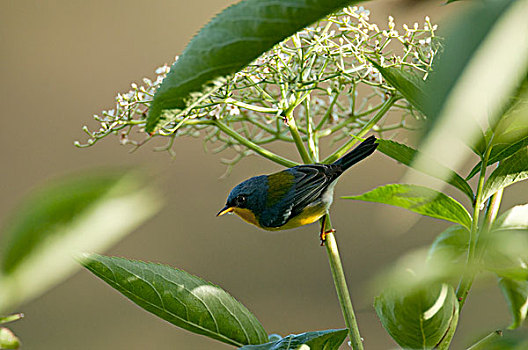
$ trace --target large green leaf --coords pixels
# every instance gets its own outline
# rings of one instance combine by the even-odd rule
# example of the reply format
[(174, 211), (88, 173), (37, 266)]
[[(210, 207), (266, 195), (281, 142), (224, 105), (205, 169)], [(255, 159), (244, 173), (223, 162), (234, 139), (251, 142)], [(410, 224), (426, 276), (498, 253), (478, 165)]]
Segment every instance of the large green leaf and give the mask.
[(334, 350), (338, 350), (345, 339), (347, 335), (347, 329), (340, 329), (336, 330), (329, 330), (308, 332), (296, 335), (289, 335), (281, 339), (263, 344), (257, 345), (247, 345), (239, 349), (242, 350), (302, 350), (307, 349)]
[[(489, 115), (493, 125), (498, 118), (514, 93), (528, 72), (528, 27), (525, 15), (528, 11), (528, 0), (498, 0), (494, 1), (473, 1), (464, 11), (460, 11), (448, 29), (439, 35), (445, 37), (444, 50), (440, 56), (436, 57), (433, 72), (427, 80), (427, 91), (425, 105), (425, 113), (430, 121), (427, 135), (419, 148), (424, 154), (439, 160), (451, 169), (459, 169), (469, 154), (469, 150), (462, 146), (462, 142), (469, 145), (475, 144), (481, 134), (480, 127), (487, 124)], [(500, 75), (494, 70), (488, 67), (500, 67)], [(422, 158), (417, 156), (416, 164), (420, 164)], [(414, 182), (412, 177), (407, 181)]]
[(142, 308), (179, 327), (236, 346), (241, 346), (249, 344), (259, 344), (269, 341), (266, 332), (255, 316), (229, 294), (220, 288), (200, 278), (183, 271), (168, 266), (125, 259), (92, 254), (83, 258), (81, 262), (85, 267)]
[(95, 172), (59, 179), (32, 193), (8, 222), (5, 232), (5, 241), (2, 245), (3, 251), (0, 274), (0, 311), (36, 296), (60, 281), (79, 268), (71, 256), (84, 250), (102, 251), (119, 240), (159, 210), (160, 204), (158, 193), (145, 184), (145, 179), (138, 174), (128, 171), (117, 171)]
[(379, 317), (384, 327), (395, 341), (404, 348), (415, 349), (447, 349), (457, 323), (459, 310), (458, 303), (453, 288), (446, 284), (434, 284), (422, 289), (401, 293), (393, 289), (387, 290), (375, 299), (374, 306)]
[(369, 59), (369, 60), (373, 65), (381, 74), (387, 82), (391, 85), (409, 101), (414, 107), (423, 112), (424, 108), (423, 103), (426, 99), (425, 95), (426, 93), (424, 81), (419, 77), (401, 68), (391, 67), (383, 67), (373, 60)]
[[(420, 152), (406, 145), (394, 141), (388, 140), (378, 139), (377, 143), (379, 144), (377, 149), (388, 156), (407, 166), (411, 166), (417, 170), (433, 177), (438, 178), (450, 184), (464, 193), (473, 201), (474, 197), (473, 191), (469, 185), (460, 175), (437, 162), (432, 158), (422, 156), (425, 161), (417, 167), (412, 165), (413, 160)], [(447, 176), (443, 174), (448, 174)]]
[(524, 147), (512, 156), (501, 162), (499, 166), (490, 176), (487, 180), (483, 188), (482, 199), (483, 203), (488, 198), (498, 191), (517, 182), (528, 178), (528, 147)]
[(156, 93), (149, 110), (146, 129), (150, 133), (165, 122), (161, 111), (165, 109), (184, 109), (189, 102), (190, 95), (203, 92), (214, 83), (215, 79), (237, 72), (279, 42), (319, 19), (351, 3), (360, 1), (342, 0), (245, 0), (227, 8), (207, 24), (193, 39), (173, 66)]
[(514, 329), (520, 327), (527, 318), (528, 310), (528, 280), (520, 281), (511, 279), (504, 277), (499, 277), (499, 285), (506, 299), (511, 314), (513, 319), (509, 328)]
[(462, 205), (452, 198), (444, 194), (426, 187), (414, 185), (402, 184), (391, 184), (379, 187), (369, 192), (356, 196), (347, 196), (342, 198), (389, 204), (407, 209), (416, 213), (461, 224), (467, 228), (471, 227), (471, 218), (468, 212)]

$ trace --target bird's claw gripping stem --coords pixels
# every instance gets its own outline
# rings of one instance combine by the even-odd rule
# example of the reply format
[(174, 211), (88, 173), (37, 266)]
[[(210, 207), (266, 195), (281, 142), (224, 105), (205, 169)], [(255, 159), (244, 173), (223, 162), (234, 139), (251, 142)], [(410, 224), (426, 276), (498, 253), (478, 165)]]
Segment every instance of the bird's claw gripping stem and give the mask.
[(321, 244), (319, 245), (324, 246), (326, 241), (326, 236), (331, 233), (335, 233), (336, 231), (335, 229), (327, 230), (329, 231), (324, 231), (324, 227), (320, 234), (320, 238)]

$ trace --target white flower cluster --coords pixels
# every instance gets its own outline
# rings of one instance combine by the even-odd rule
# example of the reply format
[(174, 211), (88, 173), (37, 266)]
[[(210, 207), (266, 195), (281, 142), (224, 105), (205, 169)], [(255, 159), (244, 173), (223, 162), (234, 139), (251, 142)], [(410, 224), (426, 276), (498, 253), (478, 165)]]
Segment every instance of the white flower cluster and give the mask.
[[(217, 150), (234, 149), (238, 160), (249, 153), (237, 140), (224, 134), (214, 124), (220, 121), (257, 145), (261, 145), (276, 141), (292, 141), (284, 115), (292, 111), (302, 138), (307, 136), (310, 129), (320, 137), (334, 136), (334, 142), (346, 137), (366, 123), (394, 91), (371, 62), (375, 61), (383, 67), (399, 67), (425, 78), (430, 69), (433, 58), (439, 49), (439, 43), (435, 33), (437, 28), (427, 16), (422, 27), (415, 23), (411, 26), (405, 25), (398, 31), (394, 18), (389, 16), (386, 29), (370, 22), (370, 11), (361, 6), (353, 6), (329, 17), (289, 38), (264, 54), (241, 71), (221, 81), (214, 89), (202, 94), (199, 102), (184, 113), (171, 115), (172, 111), (165, 111), (170, 122), (152, 135), (145, 135), (146, 114), (155, 92), (170, 69), (168, 64), (156, 69), (156, 78), (152, 80), (145, 78), (142, 85), (132, 84), (129, 92), (117, 95), (115, 108), (103, 112), (101, 116), (93, 116), (101, 127), (96, 131), (83, 130), (90, 136), (86, 144), (75, 143), (80, 147), (89, 146), (110, 134), (117, 134), (122, 144), (130, 144), (137, 147), (155, 136), (169, 137), (169, 142), (165, 150), (169, 150), (176, 135), (203, 136), (205, 142), (220, 144)], [(395, 106), (404, 111), (401, 123), (390, 125), (379, 123), (373, 129), (379, 132), (405, 127), (405, 116), (416, 114), (409, 105), (403, 101)], [(133, 129), (143, 135), (141, 142), (129, 138)]]
[[(100, 127), (98, 131), (94, 132), (90, 132), (86, 126), (82, 128), (90, 137), (86, 144), (82, 144), (76, 140), (75, 145), (79, 147), (92, 146), (95, 142), (111, 133), (117, 134), (120, 130), (120, 144), (126, 144), (130, 143), (137, 144), (137, 142), (128, 140), (128, 135), (132, 126), (144, 124), (145, 115), (153, 98), (156, 91), (171, 68), (166, 64), (155, 69), (156, 77), (154, 80), (147, 78), (143, 78), (144, 85), (139, 86), (135, 83), (131, 83), (131, 90), (126, 93), (118, 93), (116, 97), (116, 103), (115, 108), (102, 111), (100, 115), (93, 115), (93, 118), (100, 123)], [(121, 131), (127, 127), (128, 131)]]

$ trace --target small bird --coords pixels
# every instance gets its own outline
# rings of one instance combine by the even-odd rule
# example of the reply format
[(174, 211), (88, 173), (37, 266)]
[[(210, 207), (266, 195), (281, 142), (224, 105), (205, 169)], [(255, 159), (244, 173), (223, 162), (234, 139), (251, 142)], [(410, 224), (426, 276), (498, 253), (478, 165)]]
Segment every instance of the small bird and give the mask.
[[(228, 197), (225, 206), (217, 215), (218, 216), (233, 212), (239, 216), (245, 221), (262, 229), (272, 231), (289, 229), (313, 223), (325, 215), (333, 201), (333, 190), (339, 176), (351, 166), (372, 154), (378, 146), (375, 136), (370, 136), (358, 146), (332, 164), (320, 164), (298, 165), (273, 174), (256, 176), (244, 181), (233, 188)], [(323, 222), (321, 230), (321, 242), (324, 243), (325, 235)]]

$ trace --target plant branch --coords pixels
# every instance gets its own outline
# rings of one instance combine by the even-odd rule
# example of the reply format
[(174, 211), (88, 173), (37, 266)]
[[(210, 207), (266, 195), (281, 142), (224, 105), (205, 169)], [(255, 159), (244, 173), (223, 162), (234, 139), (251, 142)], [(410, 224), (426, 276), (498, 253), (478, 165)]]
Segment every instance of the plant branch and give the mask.
[(336, 93), (333, 98), (330, 102), (325, 113), (319, 122), (315, 129), (318, 131), (322, 128), (328, 119), (332, 112), (335, 104), (336, 103), (339, 96), (340, 95)]
[(298, 165), (298, 163), (282, 157), (268, 150), (263, 148), (251, 141), (247, 139), (234, 130), (229, 127), (220, 120), (216, 119), (214, 124), (223, 132), (251, 150), (277, 163), (287, 167), (292, 167)]
[(303, 162), (306, 164), (314, 163), (312, 158), (306, 149), (301, 136), (299, 133), (293, 113), (294, 107), (291, 107), (284, 111), (287, 124), (290, 130), (290, 132), (298, 150)]
[(310, 96), (308, 96), (303, 102), (305, 109), (305, 113), (306, 121), (308, 148), (310, 152), (312, 160), (317, 162), (319, 161), (318, 140), (318, 134), (314, 131), (310, 106)]
[(363, 350), (363, 345), (354, 311), (344, 273), (343, 267), (341, 261), (335, 236), (333, 232), (329, 214), (326, 214), (326, 218), (324, 219), (325, 225), (324, 229), (327, 233), (325, 243), (327, 253), (334, 282), (344, 319), (349, 332), (349, 336), (351, 341), (351, 345), (354, 350)]
[(272, 108), (259, 106), (246, 103), (239, 101), (236, 100), (230, 97), (224, 100), (224, 103), (234, 105), (238, 107), (244, 108), (252, 111), (267, 114), (277, 114), (280, 110), (276, 108)]
[[(482, 160), (480, 173), (475, 200), (474, 208), (470, 233), (470, 238), (468, 250), (468, 254), (466, 264), (466, 269), (459, 283), (456, 294), (458, 299), (460, 308), (462, 308), (466, 300), (475, 276), (474, 267), (476, 252), (476, 248), (479, 236), (479, 216), (482, 204), (482, 193), (485, 181), (485, 177), (487, 165), (491, 151), (491, 139), (485, 154)], [(491, 216), (492, 213), (489, 209), (492, 202), (491, 199), (488, 203), (488, 212)], [(498, 205), (496, 209), (498, 211)]]
[[(356, 135), (359, 138), (365, 136), (381, 119), (389, 110), (392, 106), (400, 97), (395, 96), (391, 96), (388, 100), (386, 100), (378, 111), (374, 116)], [(342, 156), (349, 150), (358, 142), (358, 138), (351, 138), (351, 139), (344, 144), (337, 150), (332, 154), (323, 160), (322, 163), (333, 163)]]

